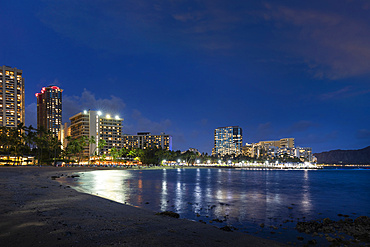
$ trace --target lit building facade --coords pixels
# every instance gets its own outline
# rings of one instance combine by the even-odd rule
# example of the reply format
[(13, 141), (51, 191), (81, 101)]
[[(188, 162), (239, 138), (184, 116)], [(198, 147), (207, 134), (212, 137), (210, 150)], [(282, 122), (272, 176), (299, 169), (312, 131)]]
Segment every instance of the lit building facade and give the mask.
[(261, 141), (258, 143), (262, 146), (272, 146), (280, 148), (294, 148), (295, 144), (295, 138), (285, 138), (275, 141)]
[(296, 148), (295, 149), (295, 156), (303, 161), (307, 161), (311, 162), (315, 160), (314, 159), (312, 153), (312, 148), (308, 147), (298, 147)]
[(62, 123), (62, 94), (63, 90), (56, 86), (49, 86), (47, 87), (43, 87), (40, 93), (36, 93), (35, 95), (37, 98), (37, 128), (39, 129), (42, 127), (51, 132), (54, 136), (58, 136), (61, 129)]
[(7, 66), (2, 66), (0, 69), (0, 126), (11, 127), (16, 127), (20, 123), (25, 121), (25, 95), (24, 79), (22, 76), (23, 71), (16, 68), (12, 68)]
[(302, 161), (309, 161), (309, 162), (313, 161), (312, 149), (308, 147), (303, 148), (299, 147), (294, 147), (294, 138), (285, 138), (278, 141), (262, 141), (257, 143), (247, 144), (243, 146), (242, 151), (243, 155), (253, 158), (266, 158), (271, 160), (275, 160), (290, 158), (297, 158)]
[(212, 153), (214, 155), (222, 155), (220, 156), (229, 155), (237, 155), (241, 154), (242, 144), (242, 129), (238, 126), (230, 126), (228, 127), (222, 127), (215, 129), (214, 134), (214, 147)]
[(61, 125), (61, 128), (58, 135), (58, 141), (60, 141), (62, 145), (61, 147), (62, 149), (66, 149), (68, 142), (67, 137), (70, 136), (71, 136), (71, 129), (72, 128), (68, 127), (68, 123), (64, 123), (64, 125)]
[(140, 132), (136, 134), (138, 135), (126, 135), (126, 134), (122, 136), (122, 144), (124, 148), (128, 149), (132, 149), (139, 148), (139, 149), (156, 148), (161, 149), (168, 150), (172, 151), (172, 136), (164, 133), (162, 133), (159, 135), (153, 135), (149, 132)]
[[(92, 136), (96, 143), (88, 143), (85, 147), (83, 153), (84, 156), (87, 157), (96, 153), (96, 154), (100, 155), (104, 154), (109, 155), (111, 151), (115, 146), (118, 150), (122, 148), (122, 119), (117, 116), (113, 117), (108, 114), (104, 116), (101, 112), (97, 111), (85, 111), (75, 115), (70, 118), (71, 123), (70, 128), (70, 134), (72, 139), (76, 139), (84, 136), (90, 139)], [(101, 140), (105, 140), (106, 144), (102, 149), (99, 149), (99, 143)]]

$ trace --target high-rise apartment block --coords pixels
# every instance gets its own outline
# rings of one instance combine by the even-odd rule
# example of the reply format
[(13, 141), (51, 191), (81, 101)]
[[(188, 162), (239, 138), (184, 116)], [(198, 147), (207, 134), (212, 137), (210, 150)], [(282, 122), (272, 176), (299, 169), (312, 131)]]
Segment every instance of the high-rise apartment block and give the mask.
[[(104, 116), (100, 111), (85, 111), (75, 115), (70, 118), (71, 123), (70, 128), (70, 133), (72, 138), (76, 139), (84, 136), (88, 138), (94, 137), (95, 143), (91, 143), (86, 145), (83, 152), (83, 156), (87, 157), (95, 153), (100, 155), (103, 154), (109, 154), (111, 150), (115, 147), (118, 149), (122, 148), (122, 119), (117, 116), (113, 117), (108, 114)], [(105, 140), (106, 144), (100, 151), (99, 149), (99, 143), (101, 140)]]
[(37, 127), (39, 130), (42, 126), (46, 130), (51, 132), (54, 136), (58, 136), (61, 129), (62, 121), (62, 92), (63, 90), (56, 86), (42, 87), (41, 93), (36, 93), (35, 95), (37, 98)]
[(158, 148), (172, 151), (172, 136), (162, 133), (159, 135), (153, 135), (149, 132), (140, 132), (136, 134), (138, 135), (123, 135), (122, 138), (122, 143), (124, 148), (129, 149), (139, 148), (140, 149), (154, 148)]
[(220, 155), (222, 156), (227, 155), (231, 155), (233, 154), (238, 155), (241, 153), (242, 143), (242, 129), (238, 126), (230, 126), (228, 127), (222, 127), (215, 129), (214, 136), (214, 148), (212, 154), (215, 155)]
[(0, 69), (0, 126), (12, 127), (16, 127), (20, 123), (25, 121), (25, 94), (24, 79), (22, 76), (22, 71), (16, 68), (12, 68), (7, 66), (2, 66)]

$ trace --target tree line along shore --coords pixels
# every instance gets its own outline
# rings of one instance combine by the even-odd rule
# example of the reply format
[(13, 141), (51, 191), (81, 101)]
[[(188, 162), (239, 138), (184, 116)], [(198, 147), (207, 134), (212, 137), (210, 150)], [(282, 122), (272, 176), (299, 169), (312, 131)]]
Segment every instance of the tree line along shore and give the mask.
[[(181, 163), (191, 165), (198, 162), (206, 164), (216, 164), (221, 162), (231, 164), (245, 162), (253, 162), (262, 163), (266, 161), (264, 158), (256, 159), (242, 155), (226, 155), (221, 157), (209, 155), (206, 153), (199, 153), (190, 151), (182, 152), (180, 150), (174, 151), (156, 148), (138, 149), (112, 148), (108, 154), (98, 154), (94, 149), (88, 157), (83, 156), (84, 147), (91, 145), (96, 142), (93, 137), (89, 138), (85, 136), (75, 139), (67, 137), (68, 144), (63, 149), (61, 142), (50, 132), (43, 128), (37, 129), (20, 123), (17, 127), (0, 127), (0, 164), (5, 165), (11, 165), (32, 164), (36, 165), (55, 164), (109, 164), (113, 163), (123, 165), (159, 165), (165, 162), (174, 164)], [(284, 162), (300, 162), (300, 160), (284, 157), (279, 161)], [(106, 145), (105, 140), (99, 140), (98, 147), (100, 149)]]

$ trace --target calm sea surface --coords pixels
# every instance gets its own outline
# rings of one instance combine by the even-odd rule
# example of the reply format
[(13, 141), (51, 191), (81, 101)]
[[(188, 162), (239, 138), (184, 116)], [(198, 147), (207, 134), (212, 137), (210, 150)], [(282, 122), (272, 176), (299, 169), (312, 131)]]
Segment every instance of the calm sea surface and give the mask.
[[(63, 182), (80, 191), (107, 198), (119, 202), (124, 203), (158, 212), (167, 210), (179, 213), (180, 217), (221, 227), (226, 225), (234, 227), (239, 231), (284, 242), (295, 242), (299, 244), (304, 243), (297, 240), (297, 236), (302, 236), (306, 240), (314, 238), (303, 233), (298, 233), (294, 228), (298, 221), (328, 218), (338, 220), (342, 218), (338, 214), (349, 215), (352, 219), (362, 215), (370, 216), (370, 170), (349, 169), (341, 170), (332, 169), (316, 170), (252, 170), (218, 169), (212, 169), (178, 169), (156, 170), (106, 170), (81, 173), (79, 178)], [(265, 226), (261, 227), (262, 222)]]

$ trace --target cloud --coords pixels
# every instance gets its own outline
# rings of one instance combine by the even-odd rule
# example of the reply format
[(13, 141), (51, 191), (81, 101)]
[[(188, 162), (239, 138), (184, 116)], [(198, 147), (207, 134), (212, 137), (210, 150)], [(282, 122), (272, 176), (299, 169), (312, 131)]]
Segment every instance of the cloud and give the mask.
[(69, 122), (69, 117), (70, 117), (84, 110), (99, 110), (105, 113), (109, 113), (112, 115), (120, 114), (126, 106), (122, 99), (112, 95), (108, 98), (104, 99), (100, 98), (97, 99), (93, 93), (85, 89), (80, 96), (75, 96), (63, 95), (63, 122)]
[(259, 124), (257, 130), (258, 131), (254, 134), (255, 138), (253, 138), (260, 141), (268, 139), (272, 136), (273, 132), (273, 130), (271, 122), (266, 122), (268, 123)]
[(321, 134), (312, 134), (314, 133), (307, 135), (307, 136), (300, 139), (300, 143), (303, 143), (307, 145), (315, 144), (320, 143), (329, 143), (337, 139), (338, 137), (338, 133), (337, 131), (333, 131), (331, 132), (320, 135)]
[(316, 124), (311, 121), (303, 120), (292, 124), (287, 130), (283, 131), (284, 132), (289, 135), (295, 133), (299, 132), (303, 132), (307, 130), (312, 127), (316, 126)]
[(184, 1), (163, 0), (154, 2), (149, 0), (127, 0), (123, 1), (117, 0), (106, 1), (102, 0), (82, 1), (74, 1), (70, 0), (60, 1), (44, 0), (46, 7), (38, 12), (38, 17), (44, 24), (59, 34), (79, 43), (98, 50), (105, 50), (117, 53), (142, 53), (150, 51), (159, 51), (177, 47), (213, 50), (220, 49), (230, 49), (237, 43), (244, 43), (230, 38), (229, 32), (242, 23), (250, 20), (244, 16), (248, 4), (243, 4), (238, 1), (232, 1), (243, 7), (239, 9), (233, 7), (233, 5), (220, 0)]
[(200, 125), (203, 126), (207, 126), (208, 122), (208, 119), (204, 118), (200, 120)]
[(36, 128), (37, 126), (37, 105), (36, 103), (32, 103), (27, 106), (26, 105), (25, 114), (25, 122), (26, 126), (32, 125), (32, 126)]
[(332, 79), (337, 79), (370, 74), (370, 48), (368, 44), (370, 43), (370, 25), (366, 18), (357, 18), (353, 15), (347, 15), (327, 10), (305, 8), (305, 9), (292, 8), (283, 6), (267, 5), (266, 7), (268, 11), (263, 14), (264, 19), (269, 22), (273, 22), (276, 26), (276, 31), (286, 38), (286, 50), (296, 54), (300, 54), (305, 62), (308, 66), (308, 71), (312, 72), (318, 78), (324, 77)]
[(356, 137), (359, 139), (370, 139), (370, 130), (366, 129), (359, 129), (356, 134)]
[[(39, 19), (47, 26), (59, 34), (75, 42), (97, 50), (113, 53), (134, 54), (152, 52), (169, 54), (178, 50), (200, 50), (209, 54), (244, 56), (240, 54), (254, 54), (255, 60), (275, 60), (275, 55), (265, 55), (267, 50), (277, 52), (279, 58), (305, 64), (307, 72), (318, 78), (339, 79), (370, 74), (370, 24), (368, 14), (369, 4), (365, 1), (340, 3), (329, 1), (333, 8), (327, 8), (318, 0), (307, 6), (303, 3), (287, 6), (271, 4), (252, 3), (254, 1), (220, 0), (183, 1), (164, 0), (160, 1), (140, 0), (116, 0), (106, 1), (102, 0), (80, 1), (66, 0), (62, 1), (44, 0), (45, 6), (38, 14)], [(346, 11), (350, 6), (354, 11)], [(255, 50), (259, 50), (260, 54), (255, 54)]]
[(317, 97), (321, 100), (339, 99), (353, 97), (362, 95), (370, 93), (370, 90), (357, 90), (355, 89), (351, 86), (347, 86), (343, 88), (338, 90), (322, 94)]
[(161, 134), (159, 133), (168, 131), (172, 124), (171, 120), (167, 119), (157, 122), (151, 120), (143, 116), (141, 112), (137, 110), (133, 110), (132, 116), (132, 120), (135, 124), (133, 125), (135, 126), (133, 130), (137, 132), (143, 131), (144, 132), (148, 131), (153, 133), (154, 134)]

